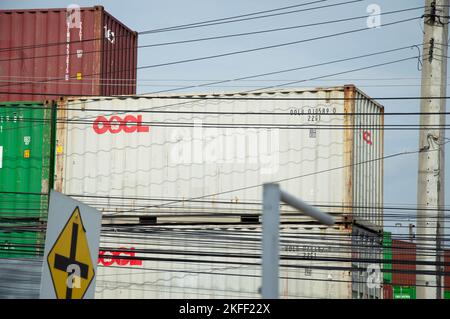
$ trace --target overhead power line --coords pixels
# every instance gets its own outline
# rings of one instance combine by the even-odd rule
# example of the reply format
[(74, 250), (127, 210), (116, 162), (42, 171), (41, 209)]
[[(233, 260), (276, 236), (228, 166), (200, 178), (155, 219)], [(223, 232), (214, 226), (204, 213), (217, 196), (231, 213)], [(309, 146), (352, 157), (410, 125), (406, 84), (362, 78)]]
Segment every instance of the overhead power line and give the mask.
[[(151, 34), (172, 31), (182, 30), (200, 27), (207, 23), (214, 22), (218, 22), (215, 24), (221, 24), (233, 22), (245, 21), (260, 18), (258, 17), (248, 18), (238, 21), (233, 19), (266, 13), (274, 12), (296, 7), (300, 7), (331, 0), (319, 0), (311, 2), (268, 10), (250, 13), (242, 15), (203, 21), (181, 25), (177, 25), (169, 27), (157, 29), (145, 30), (137, 33), (140, 35)], [(105, 38), (101, 38), (94, 38), (72, 41), (65, 41), (50, 43), (46, 43), (24, 46), (19, 46), (0, 49), (0, 52), (9, 51), (39, 48), (58, 45), (64, 45), (68, 43), (78, 43), (102, 40)], [(355, 0), (328, 5), (304, 9), (290, 11), (282, 14), (289, 14), (301, 12), (305, 12), (319, 9), (323, 9), (362, 1), (364, 0)], [(279, 13), (277, 14), (263, 16), (266, 17), (270, 17), (280, 15)], [(117, 34), (116, 38), (122, 36)], [(234, 21), (227, 21), (232, 20)]]
[[(353, 0), (332, 4), (303, 9), (284, 12), (266, 15), (254, 17), (246, 18), (245, 15), (238, 16), (227, 18), (226, 21), (211, 20), (200, 23), (181, 25), (174, 27), (158, 29), (143, 31), (139, 34), (149, 34), (162, 32), (175, 31), (216, 25), (221, 24), (225, 24), (246, 21), (259, 19), (290, 14), (294, 13), (305, 12), (311, 11), (319, 9), (326, 9), (344, 5), (351, 4), (364, 1), (365, 0)], [(307, 3), (306, 6), (313, 3)]]
[[(407, 151), (393, 154), (374, 159), (364, 161), (357, 163), (337, 167), (318, 171), (310, 173), (284, 178), (272, 182), (279, 183), (295, 179), (302, 178), (328, 172), (342, 169), (350, 167), (353, 167), (368, 163), (392, 158), (407, 155), (417, 154), (421, 152), (431, 152), (435, 150), (425, 150), (423, 151), (420, 150), (416, 151)], [(247, 186), (235, 189), (200, 196), (192, 197), (188, 199), (184, 200), (177, 200), (170, 202), (158, 205), (148, 206), (143, 209), (145, 209), (165, 206), (170, 205), (176, 203), (181, 203), (190, 200), (197, 199), (201, 199), (214, 196), (218, 196), (222, 195), (250, 189), (255, 188), (261, 187), (263, 184), (257, 184), (255, 185)], [(121, 212), (133, 212), (138, 211), (144, 208), (140, 208), (138, 209), (125, 210)]]
[[(288, 46), (319, 40), (350, 34), (369, 30), (371, 29), (366, 28), (360, 28), (351, 30), (327, 35), (323, 36), (288, 42), (272, 45), (259, 47), (257, 48), (242, 50), (213, 55), (175, 61), (143, 66), (138, 66), (136, 70), (146, 69), (160, 67), (188, 63), (219, 58), (241, 54), (254, 52)], [(407, 22), (421, 18), (419, 17), (414, 17), (416, 18), (411, 18), (384, 24), (383, 26), (385, 27)], [(119, 70), (111, 71), (107, 72), (107, 74), (111, 74), (123, 72), (132, 70), (135, 68), (127, 68)], [(21, 83), (8, 84), (0, 85), (0, 87), (5, 87), (13, 85), (16, 86), (26, 84), (29, 82), (25, 81)], [(84, 75), (85, 78), (98, 75), (102, 75), (102, 73), (95, 73), (93, 74), (88, 74)], [(57, 80), (64, 80), (65, 78), (54, 79)], [(69, 79), (74, 79), (74, 77), (70, 77)], [(54, 95), (49, 93), (48, 95)]]
[[(352, 130), (357, 129), (384, 130), (417, 130), (440, 129), (450, 129), (450, 124), (421, 125), (417, 124), (386, 124), (382, 125), (366, 124), (353, 124), (349, 125), (341, 124), (316, 124), (312, 123), (304, 124), (279, 123), (275, 124), (271, 123), (212, 123), (205, 122), (201, 124), (194, 122), (146, 121), (139, 122), (142, 126), (159, 127), (174, 127), (178, 128), (183, 127), (196, 127), (204, 129), (211, 128), (227, 128), (246, 129), (250, 128), (257, 129), (315, 129), (319, 130), (323, 129), (336, 130), (344, 130), (348, 129)], [(91, 125), (95, 123), (95, 121), (79, 119), (69, 119), (65, 120), (61, 119), (56, 122), (75, 125)], [(48, 123), (52, 121), (48, 120), (24, 119), (24, 121), (31, 123)]]
[[(274, 98), (264, 97), (260, 98), (238, 97), (226, 97), (208, 96), (208, 94), (202, 94), (198, 96), (189, 96), (185, 95), (173, 96), (143, 95), (123, 96), (112, 96), (110, 97), (123, 98), (138, 97), (152, 99), (165, 99), (198, 100), (229, 100), (233, 99), (248, 100), (300, 100), (344, 100), (344, 98), (332, 98), (328, 99), (324, 98), (288, 98), (278, 97)], [(316, 77), (299, 81), (296, 81), (296, 83), (319, 79), (324, 77), (328, 77), (337, 75), (350, 73), (368, 69), (380, 67), (398, 63), (418, 58), (416, 57), (410, 57), (407, 58), (391, 61), (354, 69)], [(73, 97), (73, 95), (67, 94), (59, 94), (56, 92), (39, 93), (33, 92), (14, 92), (2, 91), (0, 94), (34, 95), (47, 95), (66, 96)], [(381, 98), (372, 98), (382, 100), (391, 99), (420, 99), (425, 97), (406, 97), (402, 98), (396, 97), (388, 98), (390, 97), (385, 97)], [(263, 88), (259, 90), (254, 90), (247, 92), (239, 92), (235, 94), (236, 96), (259, 91), (268, 88)], [(292, 84), (292, 82), (290, 83), (267, 87), (270, 88), (274, 88)], [(85, 95), (84, 97), (99, 97), (95, 95)], [(152, 95), (160, 92), (151, 92)], [(442, 99), (446, 97), (438, 97)], [(345, 100), (351, 100), (350, 98)]]
[[(269, 29), (249, 32), (231, 34), (209, 37), (176, 41), (166, 42), (144, 45), (140, 45), (135, 48), (139, 49), (157, 47), (164, 46), (199, 42), (222, 39), (246, 36), (290, 30), (323, 25), (350, 21), (362, 19), (367, 19), (367, 15), (359, 16), (319, 22), (286, 27)], [(20, 57), (16, 58), (0, 59), (0, 62), (9, 61), (21, 61), (31, 59), (49, 58), (63, 56), (74, 56), (78, 54), (74, 51), (73, 53), (55, 54), (50, 55), (32, 56)], [(388, 15), (421, 9), (422, 7), (412, 8), (380, 13), (380, 15)], [(126, 51), (135, 47), (126, 47), (124, 48), (117, 48), (109, 50), (107, 52)], [(92, 50), (90, 51), (84, 51), (83, 54), (90, 54), (92, 53), (103, 52), (103, 50)]]
[[(363, 58), (375, 56), (409, 49), (413, 47), (417, 45), (410, 45), (412, 46), (405, 46), (397, 48), (386, 50), (355, 56), (347, 58), (338, 59), (320, 63), (309, 65), (292, 68), (269, 72), (261, 73), (253, 75), (247, 76), (226, 80), (215, 81), (196, 85), (192, 85), (180, 87), (174, 89), (154, 92), (151, 93), (169, 92), (172, 91), (181, 90), (204, 87), (219, 84), (230, 83), (230, 82), (246, 80), (258, 78), (273, 75), (291, 72), (329, 65), (337, 63), (345, 62)], [(32, 82), (33, 83), (58, 83), (51, 79), (52, 82), (48, 81), (44, 81)], [(314, 81), (314, 79), (305, 79), (301, 80), (295, 81), (295, 83), (299, 83), (307, 81)], [(330, 75), (317, 77), (317, 79), (322, 79), (328, 77)], [(343, 73), (350, 73), (353, 71), (347, 71)], [(111, 84), (100, 84), (107, 86)], [(77, 82), (69, 82), (74, 84)], [(422, 46), (418, 43), (417, 46)], [(23, 83), (22, 81), (17, 83)]]

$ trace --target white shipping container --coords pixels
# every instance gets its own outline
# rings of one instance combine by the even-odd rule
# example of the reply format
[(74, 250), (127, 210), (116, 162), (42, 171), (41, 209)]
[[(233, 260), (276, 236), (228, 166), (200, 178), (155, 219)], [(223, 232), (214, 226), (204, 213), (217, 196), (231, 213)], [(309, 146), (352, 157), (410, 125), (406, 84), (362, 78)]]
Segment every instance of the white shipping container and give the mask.
[[(334, 228), (304, 227), (308, 219), (282, 205), (283, 238), (283, 265), (280, 275), (280, 296), (287, 298), (358, 298), (379, 297), (379, 288), (368, 290), (366, 264), (354, 256), (379, 256), (372, 237), (362, 241), (363, 252), (352, 250), (356, 224), (377, 231), (382, 230), (383, 182), (383, 108), (352, 86), (241, 94), (185, 95), (164, 97), (68, 99), (60, 101), (57, 130), (56, 189), (70, 196), (74, 196), (104, 212), (104, 222), (108, 225), (102, 232), (102, 247), (132, 249), (136, 259), (132, 265), (125, 260), (107, 258), (100, 261), (97, 283), (96, 297), (104, 298), (259, 298), (260, 274), (260, 231), (258, 223), (261, 206), (262, 183), (279, 182), (282, 189), (335, 215), (338, 225)], [(243, 226), (244, 217), (251, 218), (255, 225)], [(291, 227), (285, 223), (297, 223)]]
[[(187, 227), (179, 226), (163, 227), (157, 226), (135, 229), (131, 232), (107, 230), (103, 233), (102, 242), (104, 254), (99, 263), (96, 290), (96, 298), (171, 298), (226, 298), (260, 298), (259, 289), (261, 285), (261, 227), (223, 225), (216, 227), (207, 226)], [(369, 286), (368, 277), (371, 273), (369, 267), (370, 263), (352, 258), (357, 252), (362, 253), (366, 259), (379, 259), (381, 250), (378, 237), (374, 235), (360, 235), (358, 230), (298, 225), (281, 226), (280, 235), (280, 298), (331, 298), (335, 299), (368, 298), (380, 298), (381, 294), (380, 287)]]
[[(107, 98), (63, 100), (59, 105), (59, 120), (57, 134), (56, 189), (68, 195), (99, 196), (104, 198), (90, 198), (90, 203), (107, 212), (121, 212), (139, 215), (145, 213), (158, 217), (158, 222), (179, 221), (181, 217), (163, 219), (163, 215), (180, 213), (185, 215), (186, 211), (209, 212), (216, 202), (229, 203), (220, 207), (247, 212), (260, 207), (249, 203), (261, 203), (262, 183), (278, 181), (283, 189), (312, 204), (327, 205), (323, 210), (339, 213), (348, 222), (354, 221), (379, 230), (383, 226), (382, 210), (383, 198), (383, 147), (383, 108), (353, 86), (345, 86), (312, 90), (297, 90), (243, 94), (226, 94), (133, 98)], [(188, 199), (205, 199), (215, 202), (195, 203)], [(143, 208), (142, 198), (152, 200)]]

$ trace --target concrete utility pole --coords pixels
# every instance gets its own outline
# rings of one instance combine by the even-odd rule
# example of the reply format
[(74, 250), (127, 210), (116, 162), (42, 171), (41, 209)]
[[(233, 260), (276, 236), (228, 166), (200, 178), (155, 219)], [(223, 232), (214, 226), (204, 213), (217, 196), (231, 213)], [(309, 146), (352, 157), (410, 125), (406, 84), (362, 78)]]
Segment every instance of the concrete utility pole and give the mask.
[[(427, 265), (417, 264), (417, 272), (425, 271), (430, 273), (424, 274), (417, 273), (417, 299), (438, 299), (442, 297), (440, 272), (442, 267), (438, 264), (442, 261), (441, 254), (441, 242), (443, 226), (443, 212), (439, 210), (444, 207), (444, 148), (443, 144), (445, 139), (444, 130), (437, 127), (445, 124), (445, 114), (430, 115), (424, 114), (420, 116), (420, 125), (432, 127), (420, 130), (419, 146), (421, 151), (419, 155), (418, 187), (417, 204), (417, 261), (431, 263)], [(421, 97), (446, 97), (448, 27), (449, 0), (426, 0), (424, 24), (423, 61)], [(446, 106), (446, 99), (422, 99), (421, 104), (421, 112), (425, 113), (440, 112), (445, 112)], [(431, 210), (420, 210), (428, 207)]]

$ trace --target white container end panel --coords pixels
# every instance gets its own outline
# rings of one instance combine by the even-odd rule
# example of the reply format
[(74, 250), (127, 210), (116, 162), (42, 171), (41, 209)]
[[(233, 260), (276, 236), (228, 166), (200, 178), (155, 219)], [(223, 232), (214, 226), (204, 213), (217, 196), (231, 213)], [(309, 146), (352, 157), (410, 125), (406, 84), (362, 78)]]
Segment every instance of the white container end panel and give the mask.
[[(261, 227), (251, 227), (221, 226), (196, 228), (176, 227), (166, 228), (154, 227), (117, 235), (113, 231), (102, 234), (102, 247), (105, 252), (99, 264), (96, 288), (96, 298), (260, 298), (259, 289), (261, 285)], [(351, 298), (352, 283), (351, 270), (350, 232), (332, 228), (294, 226), (288, 227), (282, 226), (280, 236), (280, 298)], [(125, 256), (126, 260), (119, 257)]]

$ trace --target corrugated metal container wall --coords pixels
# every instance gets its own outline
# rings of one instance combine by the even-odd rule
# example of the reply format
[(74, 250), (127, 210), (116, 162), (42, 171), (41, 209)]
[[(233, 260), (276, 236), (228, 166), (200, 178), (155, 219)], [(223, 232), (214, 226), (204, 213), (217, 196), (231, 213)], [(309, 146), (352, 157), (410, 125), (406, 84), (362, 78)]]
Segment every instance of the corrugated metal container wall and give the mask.
[[(384, 128), (384, 116), (379, 116), (380, 113), (384, 115), (384, 109), (380, 107), (369, 99), (361, 91), (354, 91), (356, 92), (348, 97), (356, 97), (356, 107), (349, 113), (365, 113), (351, 118), (356, 128), (353, 132), (354, 145), (353, 148), (353, 157), (354, 163), (368, 163), (354, 166), (353, 173), (352, 183), (354, 183), (353, 190), (353, 202), (356, 207), (353, 211), (353, 215), (354, 219), (361, 223), (367, 223), (383, 227), (383, 212), (380, 203), (383, 203), (383, 180), (377, 177), (383, 176), (383, 160), (374, 160), (384, 155), (384, 131), (379, 128)], [(369, 181), (374, 184), (370, 187), (366, 187)]]
[[(15, 223), (2, 223), (0, 231), (0, 259), (7, 258), (29, 258), (34, 257), (44, 250), (40, 248), (44, 241), (43, 233), (36, 231), (29, 231), (17, 229), (24, 225), (23, 221), (20, 226)], [(14, 230), (7, 229), (9, 228), (14, 228)]]
[[(358, 112), (364, 100), (349, 99), (344, 101), (344, 97), (354, 97), (358, 91), (352, 86), (327, 89), (286, 91), (249, 94), (216, 94), (209, 96), (210, 100), (202, 100), (203, 96), (174, 96), (170, 98), (118, 98), (78, 99), (59, 102), (57, 140), (56, 189), (72, 196), (88, 196), (79, 198), (104, 211), (104, 222), (114, 224), (131, 221), (123, 216), (123, 222), (116, 217), (122, 212), (134, 218), (136, 225), (153, 217), (157, 227), (183, 222), (222, 223), (239, 223), (247, 215), (260, 213), (261, 189), (256, 185), (280, 179), (283, 189), (313, 204), (324, 205), (326, 211), (338, 213), (337, 219), (348, 226), (334, 237), (336, 242), (343, 242), (346, 248), (344, 268), (332, 273), (303, 269), (305, 277), (316, 273), (314, 280), (303, 284), (288, 279), (280, 291), (284, 297), (324, 297), (351, 298), (355, 293), (357, 298), (381, 298), (380, 290), (371, 291), (358, 284), (367, 282), (366, 264), (360, 266), (360, 276), (352, 278), (352, 255), (381, 259), (381, 238), (375, 246), (374, 240), (359, 232), (353, 240), (351, 226), (353, 201), (360, 190), (354, 192), (354, 166), (382, 157), (382, 146), (371, 152), (361, 151), (356, 160), (355, 141), (362, 135), (353, 130), (342, 130), (342, 125), (352, 125), (354, 115), (343, 115)], [(218, 278), (208, 276), (185, 279), (177, 268), (173, 279), (167, 270), (179, 266), (164, 260), (144, 260), (146, 264), (155, 274), (145, 279), (123, 269), (105, 274), (113, 288), (98, 291), (104, 297), (137, 297), (146, 296), (172, 298), (185, 296), (209, 297), (257, 297), (258, 280), (248, 278), (248, 273)], [(181, 247), (165, 242), (162, 230), (152, 242), (161, 256), (173, 255), (187, 259), (191, 242), (203, 237), (202, 233), (185, 230), (181, 235), (169, 229)], [(205, 243), (196, 247), (206, 254), (217, 253), (213, 258), (225, 263), (231, 255), (242, 255), (233, 247), (247, 243), (241, 235), (237, 242), (227, 237), (222, 244), (229, 250), (230, 255)], [(372, 188), (383, 175), (367, 175), (366, 186), (377, 200), (382, 200), (381, 187)], [(373, 216), (361, 215), (355, 222), (362, 222), (375, 229), (380, 229), (378, 211), (373, 210)], [(197, 273), (211, 270), (211, 266), (200, 268), (194, 261), (179, 265)], [(130, 289), (130, 281), (167, 286), (160, 290), (151, 287)], [(294, 215), (282, 214), (282, 222), (300, 222), (309, 218)], [(118, 242), (114, 236), (108, 243), (123, 246), (134, 241), (131, 233)], [(146, 231), (135, 225), (135, 229), (143, 232), (142, 240), (146, 240), (155, 230)], [(329, 278), (346, 278), (330, 287), (325, 287)], [(350, 248), (353, 241), (364, 250), (355, 252)], [(359, 148), (371, 148), (374, 144), (360, 143)], [(325, 249), (319, 253), (334, 255), (332, 251)], [(326, 266), (337, 265), (334, 257)], [(255, 229), (247, 235), (255, 240)], [(378, 106), (378, 115), (382, 117), (382, 107)], [(284, 207), (284, 213), (293, 212), (290, 208)], [(382, 206), (382, 202), (373, 202), (374, 206)], [(140, 247), (134, 247), (137, 255)], [(290, 278), (286, 272), (282, 278)], [(106, 243), (104, 234), (101, 242)], [(299, 262), (294, 259), (285, 262)], [(382, 139), (375, 142), (383, 144)], [(254, 259), (255, 255), (246, 258)]]
[(127, 95), (136, 94), (137, 62), (137, 56), (138, 36), (137, 32), (132, 31), (108, 13), (104, 12), (102, 25), (107, 27), (106, 31), (111, 30), (114, 34), (114, 41), (103, 40), (102, 47), (102, 62), (100, 86), (100, 95), (106, 96), (115, 95)]
[(1, 91), (10, 93), (0, 94), (0, 101), (41, 101), (47, 99), (56, 99), (62, 95), (80, 96), (121, 94), (136, 94), (137, 40), (137, 33), (132, 31), (106, 12), (101, 6), (82, 8), (78, 11), (65, 9), (0, 10), (0, 69)]
[(392, 234), (389, 232), (384, 232), (383, 235), (383, 262), (384, 260), (383, 267), (384, 270), (383, 275), (383, 282), (388, 284), (392, 283)]
[(401, 286), (408, 287), (416, 285), (416, 245), (413, 243), (400, 240), (392, 239), (392, 267), (393, 271), (392, 278), (392, 286)]
[(39, 297), (40, 282), (42, 269), (42, 259), (32, 258), (34, 259), (0, 259), (0, 299), (38, 299)]
[[(217, 225), (215, 226), (153, 226), (129, 232), (116, 230), (112, 227), (103, 231), (101, 244), (104, 256), (111, 256), (113, 250), (128, 249), (122, 256), (132, 258), (127, 260), (117, 258), (100, 257), (96, 287), (96, 298), (226, 298), (260, 298), (259, 289), (261, 285), (261, 229), (259, 225)], [(351, 265), (351, 231), (342, 229), (300, 225), (284, 225), (280, 229), (280, 298), (352, 298)]]
[[(352, 295), (353, 299), (380, 299), (382, 298), (380, 286), (376, 283), (368, 285), (368, 281), (376, 279), (373, 273), (377, 272), (380, 276), (379, 280), (381, 285), (381, 268), (379, 263), (372, 262), (380, 260), (383, 252), (381, 235), (380, 237), (378, 233), (372, 231), (368, 231), (363, 228), (354, 225), (352, 228), (352, 244), (351, 248), (352, 254)], [(370, 274), (371, 278), (367, 278)]]
[[(366, 161), (383, 157), (382, 137), (372, 136), (374, 144), (354, 142), (362, 137), (360, 130), (343, 130), (339, 128), (358, 116), (342, 115), (346, 112), (368, 112), (361, 106), (368, 105), (382, 117), (382, 108), (371, 102), (350, 100), (343, 101), (344, 96), (356, 95), (357, 89), (351, 86), (307, 91), (268, 92), (243, 95), (215, 95), (219, 100), (192, 100), (195, 96), (160, 99), (139, 98), (70, 100), (59, 104), (61, 121), (58, 125), (57, 148), (62, 150), (57, 159), (56, 189), (67, 194), (84, 195), (153, 198), (152, 205), (159, 205), (171, 200), (215, 195), (213, 200), (229, 202), (228, 209), (259, 209), (258, 205), (247, 205), (249, 201), (255, 203), (261, 200), (261, 188), (250, 186), (281, 179), (281, 187), (311, 203), (328, 205), (327, 211), (342, 213), (338, 217), (348, 222), (359, 193), (373, 194), (373, 201), (358, 204), (382, 206), (382, 174), (368, 174), (365, 183), (354, 183), (355, 167), (374, 166)], [(357, 213), (357, 222), (373, 222), (368, 226), (379, 229), (383, 226), (379, 211), (373, 210), (363, 215)], [(105, 210), (123, 210), (123, 205), (129, 205), (131, 201), (126, 198)], [(152, 211), (156, 216), (174, 209), (167, 205), (157, 211), (139, 209), (136, 213)], [(98, 206), (104, 200), (91, 198), (91, 203)], [(211, 205), (206, 203), (195, 208), (206, 209)], [(234, 112), (257, 112), (253, 114), (241, 115)], [(156, 114), (157, 110), (170, 112)], [(373, 151), (362, 151), (363, 147)], [(320, 124), (331, 128), (325, 129)]]
[(444, 277), (445, 293), (449, 295), (449, 298), (447, 299), (450, 299), (450, 250), (446, 249), (444, 253), (444, 259), (445, 265), (444, 270), (446, 274)]
[(48, 193), (53, 180), (53, 164), (52, 158), (54, 141), (52, 137), (52, 103), (27, 102), (29, 103), (4, 103), (0, 104), (0, 234), (0, 256), (6, 256), (12, 254), (17, 257), (23, 257), (30, 256), (30, 252), (37, 251), (38, 245), (41, 244), (42, 234), (31, 231), (26, 231), (27, 226), (38, 227), (41, 221), (46, 220), (48, 196), (42, 194)]

